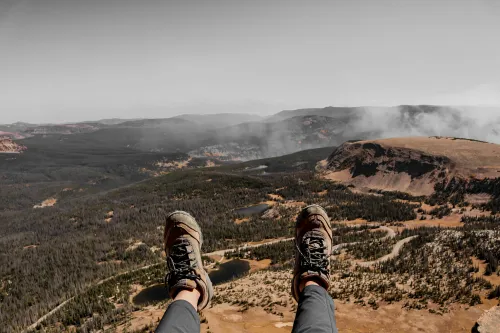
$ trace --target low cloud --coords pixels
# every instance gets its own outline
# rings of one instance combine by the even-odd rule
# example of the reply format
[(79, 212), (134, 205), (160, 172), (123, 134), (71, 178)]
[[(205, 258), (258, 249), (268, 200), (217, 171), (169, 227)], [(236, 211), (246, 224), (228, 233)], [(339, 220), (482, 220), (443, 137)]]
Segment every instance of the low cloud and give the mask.
[(366, 132), (385, 138), (390, 137), (431, 136), (447, 136), (460, 137), (481, 140), (497, 143), (500, 143), (500, 107), (408, 107), (402, 106), (391, 108), (365, 108), (356, 120), (352, 122), (351, 126), (355, 131)]

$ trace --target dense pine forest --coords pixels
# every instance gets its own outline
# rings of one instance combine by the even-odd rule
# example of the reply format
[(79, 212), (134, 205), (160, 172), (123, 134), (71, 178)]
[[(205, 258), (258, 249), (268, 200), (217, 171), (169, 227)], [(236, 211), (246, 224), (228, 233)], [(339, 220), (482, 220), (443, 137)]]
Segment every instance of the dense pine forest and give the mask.
[[(498, 274), (499, 243), (497, 215), (463, 216), (465, 224), (462, 228), (417, 228), (398, 231), (393, 238), (379, 228), (382, 224), (397, 228), (402, 222), (421, 218), (434, 219), (449, 215), (452, 209), (441, 198), (465, 197), (450, 190), (449, 186), (440, 190), (439, 205), (430, 212), (420, 208), (425, 198), (418, 198), (396, 192), (355, 193), (348, 187), (322, 179), (315, 166), (331, 149), (318, 149), (282, 157), (216, 167), (174, 171), (164, 175), (111, 190), (106, 188), (73, 198), (66, 192), (58, 192), (60, 203), (41, 209), (19, 209), (11, 204), (0, 213), (0, 312), (1, 332), (16, 332), (29, 325), (65, 300), (71, 299), (63, 308), (44, 322), (38, 329), (58, 331), (53, 325), (58, 322), (63, 327), (75, 326), (80, 332), (87, 332), (117, 323), (138, 307), (128, 299), (132, 282), (147, 286), (162, 283), (164, 271), (162, 252), (162, 233), (166, 215), (173, 210), (186, 210), (195, 216), (204, 231), (204, 252), (235, 248), (227, 257), (257, 260), (271, 259), (270, 269), (276, 271), (289, 269), (293, 254), (294, 242), (282, 242), (242, 251), (237, 248), (249, 243), (270, 239), (293, 237), (294, 218), (301, 206), (314, 203), (323, 205), (333, 220), (335, 244), (352, 243), (331, 257), (334, 270), (334, 288), (330, 291), (335, 298), (344, 299), (352, 297), (375, 308), (378, 302), (409, 299), (407, 308), (417, 308), (423, 299), (441, 303), (444, 310), (450, 302), (458, 301), (473, 305), (478, 302), (478, 292), (486, 289), (493, 299), (496, 291), (484, 278), (472, 276), (477, 272), (469, 259), (473, 256), (486, 261), (488, 274)], [(356, 266), (356, 262), (374, 260), (389, 253), (397, 242), (414, 236), (397, 257), (370, 268)], [(270, 204), (266, 213), (246, 217), (240, 224), (234, 222), (243, 219), (235, 210), (263, 203)], [(497, 198), (497, 183), (476, 184), (470, 191), (477, 192), (486, 189), (494, 195), (490, 203), (478, 206), (482, 210), (494, 209)], [(32, 193), (38, 202), (53, 194), (54, 188), (39, 186)], [(415, 281), (413, 292), (396, 289), (397, 283), (406, 283), (405, 277)], [(338, 254), (353, 262), (354, 271), (337, 259)], [(17, 188), (22, 198), (27, 190), (16, 185), (8, 188), (16, 195)], [(436, 255), (435, 246), (445, 246), (449, 249), (431, 260)], [(365, 223), (353, 227), (343, 222), (361, 219)], [(207, 265), (219, 265), (207, 257)], [(2, 185), (3, 196), (9, 191)], [(367, 286), (367, 275), (373, 280)], [(450, 263), (436, 266), (435, 262)], [(451, 235), (457, 241), (449, 242)]]

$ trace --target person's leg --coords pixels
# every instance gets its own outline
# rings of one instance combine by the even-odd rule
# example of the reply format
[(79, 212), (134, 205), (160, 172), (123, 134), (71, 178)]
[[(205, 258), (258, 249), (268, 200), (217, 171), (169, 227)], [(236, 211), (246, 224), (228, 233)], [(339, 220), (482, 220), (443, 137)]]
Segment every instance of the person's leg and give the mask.
[(212, 284), (203, 266), (201, 255), (202, 235), (201, 230), (193, 217), (185, 212), (174, 212), (167, 217), (164, 238), (167, 261), (167, 274), (165, 279), (170, 295), (175, 301), (169, 306), (156, 330), (159, 333), (193, 333), (200, 332), (200, 321), (197, 311), (206, 308), (213, 294)]
[(328, 293), (324, 288), (313, 282), (314, 283), (307, 283), (306, 286), (300, 294), (298, 307), (292, 333), (337, 333), (335, 317), (335, 307), (332, 299)]
[(333, 300), (328, 293), (330, 273), (330, 257), (332, 250), (332, 231), (329, 218), (322, 207), (314, 205), (305, 208), (297, 217), (295, 240), (296, 245), (294, 270), (292, 284), (292, 295), (299, 304), (292, 333), (337, 333), (334, 311), (335, 311)]
[(170, 304), (161, 321), (156, 330), (157, 333), (193, 333), (200, 332), (200, 319), (196, 309), (201, 294), (196, 290), (183, 290), (178, 293), (173, 303)]

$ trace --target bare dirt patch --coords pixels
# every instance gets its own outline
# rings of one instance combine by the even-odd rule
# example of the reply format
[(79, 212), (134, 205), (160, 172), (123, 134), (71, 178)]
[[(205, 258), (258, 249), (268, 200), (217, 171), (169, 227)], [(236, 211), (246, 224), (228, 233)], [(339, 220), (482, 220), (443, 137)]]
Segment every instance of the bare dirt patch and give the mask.
[(37, 205), (34, 205), (33, 208), (36, 209), (50, 207), (54, 206), (57, 202), (57, 199), (55, 198), (48, 198), (41, 203)]
[(244, 217), (246, 218), (240, 218), (235, 220), (234, 222), (235, 224), (239, 224), (250, 221), (250, 218), (248, 217)]
[(250, 273), (252, 273), (256, 271), (268, 268), (271, 264), (271, 260), (269, 259), (264, 259), (259, 261), (255, 260), (244, 259), (242, 260), (247, 261), (250, 265)]
[(321, 171), (325, 170), (328, 164), (328, 160), (326, 159), (319, 161), (316, 165), (316, 169), (317, 171)]
[(282, 206), (284, 206), (286, 208), (301, 208), (306, 206), (307, 204), (305, 202), (299, 201), (287, 201), (283, 203), (282, 202)]
[(130, 245), (125, 251), (127, 252), (136, 250), (137, 248), (141, 246), (145, 246), (146, 244), (140, 241), (139, 241), (135, 242), (136, 243)]
[[(288, 283), (291, 277), (285, 272), (272, 272), (264, 271), (249, 275), (237, 281), (221, 285), (216, 287), (216, 294), (224, 294), (223, 299), (239, 301), (247, 301), (261, 306), (247, 308), (243, 305), (232, 305), (228, 303), (216, 304), (211, 308), (204, 311), (211, 332), (227, 333), (232, 332), (236, 333), (251, 332), (259, 333), (268, 332), (291, 332), (295, 314), (296, 303), (290, 299)], [(440, 333), (444, 332), (455, 333), (468, 333), (481, 315), (492, 306), (491, 302), (472, 307), (455, 304), (449, 307), (449, 312), (439, 315), (431, 313), (427, 310), (408, 310), (403, 308), (403, 302), (389, 304), (382, 302), (376, 311), (370, 307), (336, 300), (336, 319), (339, 332), (360, 333), (380, 332), (397, 333), (403, 332), (410, 333)], [(274, 308), (274, 314), (264, 311), (262, 306), (271, 302), (279, 305)], [(205, 326), (203, 332), (208, 332)]]
[(348, 226), (353, 226), (357, 225), (368, 224), (369, 222), (367, 220), (363, 219), (354, 219), (356, 220), (343, 221), (337, 222), (343, 224), (344, 224)]
[(473, 205), (477, 205), (484, 204), (488, 203), (492, 198), (492, 196), (488, 194), (484, 193), (480, 193), (482, 194), (466, 194), (465, 197), (465, 201)]
[(376, 310), (352, 304), (344, 304), (337, 301), (336, 308), (336, 315), (338, 328), (340, 332), (359, 333), (377, 332), (398, 333), (402, 332), (409, 333), (434, 333), (451, 332), (456, 333), (460, 332), (469, 333), (475, 322), (482, 312), (480, 309), (474, 308), (467, 310), (460, 308), (451, 311), (441, 316), (430, 313), (424, 310), (404, 310), (399, 303), (384, 305)]
[(424, 226), (433, 227), (439, 226), (444, 227), (461, 227), (465, 225), (461, 220), (463, 214), (456, 214), (454, 213), (449, 216), (446, 216), (440, 219), (433, 219), (419, 220), (419, 219), (408, 221), (403, 222), (404, 226), (408, 228), (416, 228)]
[(285, 199), (280, 195), (276, 194), (275, 194), (268, 194), (269, 198), (270, 198), (275, 201), (281, 201)]
[(149, 306), (145, 307), (138, 311), (132, 312), (128, 321), (118, 326), (114, 331), (118, 333), (135, 332), (142, 329), (147, 326), (156, 327), (157, 323), (161, 320), (166, 309), (166, 306), (158, 305), (160, 306)]
[(334, 172), (328, 172), (324, 174), (324, 178), (328, 180), (342, 182), (346, 182), (352, 179), (351, 174), (349, 170), (347, 169), (343, 170)]
[[(208, 322), (210, 332), (225, 333), (283, 333), (291, 331), (291, 327), (287, 325), (283, 325), (284, 322), (291, 322), (293, 319), (293, 313), (286, 313), (284, 317), (268, 313), (260, 308), (251, 308), (246, 311), (242, 312), (239, 307), (226, 304), (220, 304), (203, 312)], [(208, 333), (208, 328), (202, 326), (202, 333)]]

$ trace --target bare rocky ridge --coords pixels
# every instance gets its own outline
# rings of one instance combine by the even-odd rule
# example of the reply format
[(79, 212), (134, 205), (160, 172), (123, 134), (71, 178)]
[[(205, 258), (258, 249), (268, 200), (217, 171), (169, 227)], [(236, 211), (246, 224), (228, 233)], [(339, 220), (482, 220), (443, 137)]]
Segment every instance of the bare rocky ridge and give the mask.
[(431, 195), (434, 191), (435, 183), (448, 182), (452, 179), (475, 179), (496, 178), (500, 176), (500, 145), (464, 139), (433, 137), (417, 137), (351, 142), (346, 142), (335, 150), (328, 159), (326, 178), (361, 187), (384, 190), (408, 192), (414, 195)]
[(480, 318), (472, 330), (473, 333), (494, 333), (499, 332), (500, 328), (500, 306), (496, 306), (491, 309), (485, 312)]
[(20, 153), (27, 149), (25, 147), (14, 142), (10, 138), (6, 137), (0, 137), (0, 153)]

